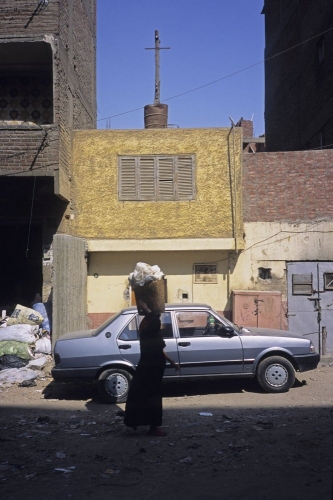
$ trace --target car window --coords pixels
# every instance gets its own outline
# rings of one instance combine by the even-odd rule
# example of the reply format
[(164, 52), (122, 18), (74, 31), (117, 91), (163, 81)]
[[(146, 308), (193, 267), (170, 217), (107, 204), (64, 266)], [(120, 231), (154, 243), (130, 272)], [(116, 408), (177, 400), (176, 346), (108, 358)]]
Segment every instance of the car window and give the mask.
[(119, 337), (119, 339), (124, 340), (138, 340), (139, 336), (138, 331), (136, 316), (134, 316), (132, 320), (128, 323), (122, 332)]
[[(127, 325), (122, 332), (119, 337), (120, 340), (139, 340), (139, 331), (137, 322), (140, 324), (143, 318), (143, 316), (136, 315)], [(161, 328), (160, 332), (164, 338), (172, 338), (173, 336), (172, 324), (171, 320), (171, 316), (170, 312), (166, 312), (161, 314)]]
[(178, 323), (179, 334), (181, 338), (190, 337), (217, 336), (217, 332), (218, 328), (221, 324), (213, 315), (208, 312), (204, 311), (180, 311), (176, 313), (177, 325)]
[(165, 312), (161, 314), (161, 328), (160, 333), (162, 334), (163, 338), (173, 338), (173, 332), (171, 316), (170, 312)]
[(93, 333), (93, 336), (97, 336), (104, 333), (108, 331), (114, 334), (118, 335), (119, 331), (121, 331), (123, 327), (127, 322), (131, 316), (127, 315), (125, 315), (120, 312), (112, 317), (107, 319), (104, 323), (99, 326)]

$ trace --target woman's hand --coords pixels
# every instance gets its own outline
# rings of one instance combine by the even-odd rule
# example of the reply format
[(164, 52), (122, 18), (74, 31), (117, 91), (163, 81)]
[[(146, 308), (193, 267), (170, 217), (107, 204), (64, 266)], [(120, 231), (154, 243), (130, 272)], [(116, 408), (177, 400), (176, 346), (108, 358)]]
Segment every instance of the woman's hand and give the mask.
[(147, 314), (151, 313), (151, 311), (148, 307), (146, 303), (141, 299), (138, 299), (137, 302), (137, 306), (138, 310), (140, 310), (145, 311), (143, 312)]
[(166, 354), (164, 350), (163, 353), (164, 351), (164, 355), (166, 359), (171, 365), (171, 366), (175, 368), (175, 371), (179, 371), (179, 365)]

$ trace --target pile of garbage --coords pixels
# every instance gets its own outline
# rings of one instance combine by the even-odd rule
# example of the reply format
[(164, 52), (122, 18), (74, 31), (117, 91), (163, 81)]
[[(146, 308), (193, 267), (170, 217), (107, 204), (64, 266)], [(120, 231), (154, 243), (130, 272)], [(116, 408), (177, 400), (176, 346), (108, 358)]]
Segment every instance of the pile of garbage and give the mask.
[(50, 323), (44, 303), (36, 303), (30, 308), (17, 304), (11, 316), (6, 316), (6, 311), (2, 311), (2, 316), (0, 322), (0, 386), (16, 383), (22, 385), (36, 385), (32, 384), (46, 364), (51, 353), (51, 332)]

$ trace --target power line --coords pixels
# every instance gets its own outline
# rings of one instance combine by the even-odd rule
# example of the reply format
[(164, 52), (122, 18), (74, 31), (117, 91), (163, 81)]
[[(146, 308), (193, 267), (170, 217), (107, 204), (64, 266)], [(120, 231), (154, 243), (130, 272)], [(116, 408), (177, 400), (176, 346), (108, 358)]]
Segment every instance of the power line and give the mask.
[[(308, 42), (333, 30), (333, 27), (332, 27), (291, 47), (269, 57), (241, 69), (215, 80), (192, 89), (162, 100), (161, 102), (165, 102), (188, 94), (209, 86), (234, 76), (266, 62), (275, 58)], [(140, 107), (127, 111), (106, 117), (98, 119), (97, 122), (102, 121), (110, 118), (114, 118), (120, 116), (144, 109), (144, 106), (140, 106)]]
[[(171, 97), (164, 99), (162, 102), (168, 101), (196, 91), (219, 82), (241, 73), (256, 66), (266, 62), (279, 56), (304, 44), (320, 36), (333, 30), (333, 27), (332, 27), (291, 47), (269, 57), (263, 60), (253, 64), (217, 79), (190, 90), (181, 93)], [(121, 113), (98, 119), (97, 121), (109, 120), (109, 119), (131, 113), (140, 110), (144, 109), (144, 105)], [(314, 150), (327, 148), (333, 145), (331, 144), (320, 147), (310, 148)], [(16, 156), (17, 154), (21, 155), (25, 153), (15, 153), (11, 156)], [(44, 131), (44, 129), (38, 124), (39, 129)], [(26, 151), (31, 150), (36, 148), (26, 148)], [(54, 143), (54, 140), (49, 141)], [(10, 156), (4, 158), (6, 159), (10, 157)]]

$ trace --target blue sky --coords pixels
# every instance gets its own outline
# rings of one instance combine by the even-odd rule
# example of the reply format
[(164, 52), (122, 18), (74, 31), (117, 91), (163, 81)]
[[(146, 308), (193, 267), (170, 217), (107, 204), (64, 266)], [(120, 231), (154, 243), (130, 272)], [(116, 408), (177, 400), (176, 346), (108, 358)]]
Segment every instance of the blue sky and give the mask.
[[(143, 128), (143, 107), (154, 101), (155, 67), (154, 51), (145, 50), (146, 47), (154, 47), (154, 33), (158, 29), (162, 47), (171, 47), (160, 52), (161, 103), (165, 100), (169, 107), (168, 124), (182, 128), (230, 126), (229, 115), (236, 121), (241, 117), (250, 120), (253, 116), (255, 136), (264, 133), (264, 17), (261, 13), (264, 0), (97, 0), (97, 82), (98, 128), (127, 129)], [(251, 66), (256, 65), (231, 77), (227, 76)], [(133, 112), (127, 112), (139, 108)]]

